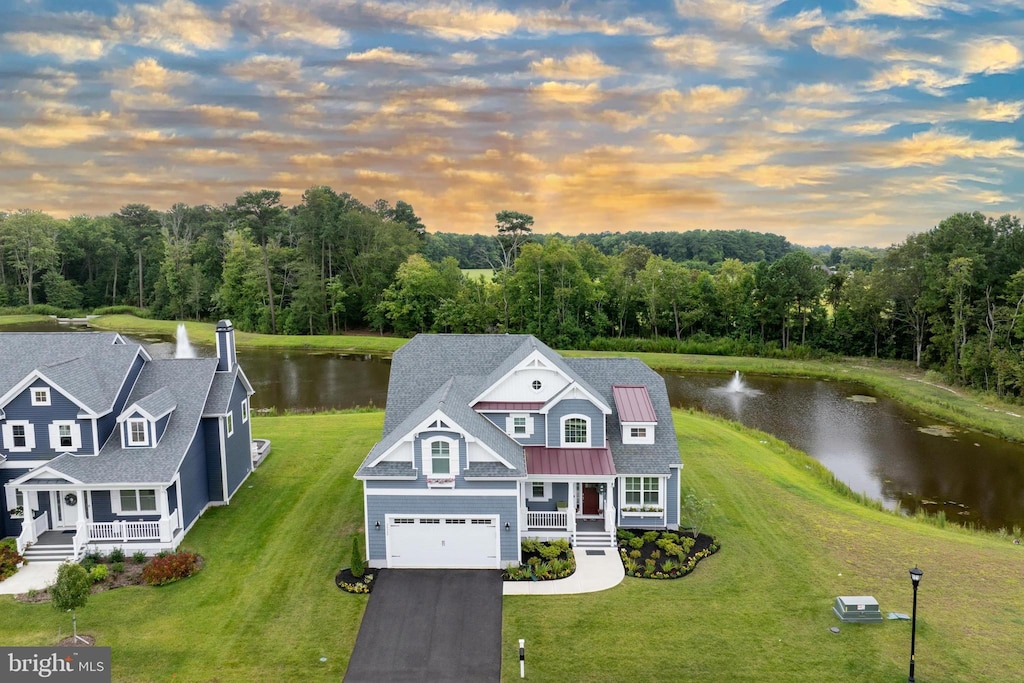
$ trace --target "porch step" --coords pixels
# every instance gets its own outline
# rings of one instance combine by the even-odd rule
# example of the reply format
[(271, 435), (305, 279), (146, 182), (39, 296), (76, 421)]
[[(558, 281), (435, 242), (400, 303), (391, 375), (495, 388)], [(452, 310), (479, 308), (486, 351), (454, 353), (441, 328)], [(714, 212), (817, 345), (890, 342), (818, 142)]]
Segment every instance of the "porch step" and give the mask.
[(30, 562), (50, 562), (54, 561), (59, 562), (72, 558), (74, 551), (73, 544), (35, 544), (27, 548), (23, 554), (24, 558)]
[(607, 548), (616, 546), (613, 532), (587, 532), (577, 531), (575, 535), (575, 547), (584, 548)]

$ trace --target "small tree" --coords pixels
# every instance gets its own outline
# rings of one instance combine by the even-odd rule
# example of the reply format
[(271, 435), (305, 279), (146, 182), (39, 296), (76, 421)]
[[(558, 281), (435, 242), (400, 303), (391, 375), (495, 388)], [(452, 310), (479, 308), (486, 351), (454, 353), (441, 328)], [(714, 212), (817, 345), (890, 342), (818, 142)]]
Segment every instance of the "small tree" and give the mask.
[(713, 497), (699, 498), (696, 493), (691, 487), (683, 498), (681, 509), (682, 517), (690, 528), (695, 538), (699, 535), (704, 526), (712, 520), (714, 516), (715, 503)]
[(71, 611), (73, 615), (73, 629), (74, 639), (86, 642), (84, 638), (80, 638), (77, 633), (76, 610), (85, 606), (91, 592), (91, 582), (88, 572), (79, 564), (66, 562), (59, 566), (55, 583), (50, 589), (52, 604), (55, 609), (62, 612)]
[(351, 558), (351, 565), (350, 569), (351, 573), (354, 578), (361, 579), (365, 573), (365, 564), (362, 558), (361, 547), (358, 536), (353, 538)]

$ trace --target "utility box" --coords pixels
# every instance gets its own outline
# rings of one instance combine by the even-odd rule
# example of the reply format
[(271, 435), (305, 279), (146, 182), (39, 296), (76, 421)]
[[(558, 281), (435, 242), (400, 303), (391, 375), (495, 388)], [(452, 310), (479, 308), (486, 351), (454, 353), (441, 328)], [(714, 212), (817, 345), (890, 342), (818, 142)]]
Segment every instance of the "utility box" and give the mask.
[(881, 623), (883, 620), (877, 600), (870, 596), (838, 596), (834, 602), (833, 611), (841, 621), (852, 623)]

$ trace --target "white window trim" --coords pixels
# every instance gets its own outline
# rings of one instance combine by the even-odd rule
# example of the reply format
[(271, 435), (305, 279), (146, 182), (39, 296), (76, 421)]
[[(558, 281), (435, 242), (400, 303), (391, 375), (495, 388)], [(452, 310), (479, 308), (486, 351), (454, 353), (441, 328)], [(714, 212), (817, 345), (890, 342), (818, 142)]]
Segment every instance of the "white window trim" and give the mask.
[[(527, 483), (527, 501), (549, 501), (552, 497), (551, 482), (535, 482), (531, 481)], [(533, 486), (537, 484), (543, 485), (543, 497), (537, 497), (534, 496)]]
[[(566, 448), (578, 447), (579, 448), (587, 448), (591, 447), (593, 435), (592, 425), (592, 421), (590, 417), (582, 414), (568, 414), (561, 418), (559, 424), (559, 430), (561, 447)], [(566, 436), (565, 429), (567, 421), (571, 419), (580, 419), (584, 420), (586, 429), (586, 438), (585, 442), (579, 443), (570, 443), (566, 441)]]
[[(435, 436), (425, 439), (421, 444), (421, 450), (422, 470), (428, 481), (429, 487), (450, 488), (454, 487), (454, 481), (459, 473), (459, 441), (448, 437)], [(429, 481), (433, 477), (432, 446), (436, 442), (446, 442), (449, 447), (449, 473), (439, 474), (437, 478), (445, 481), (433, 482)]]
[[(159, 514), (161, 489), (144, 489), (154, 491), (154, 509), (150, 510), (140, 510), (141, 502), (140, 489), (120, 489), (111, 491), (111, 503), (112, 513), (119, 515), (144, 515)], [(134, 494), (137, 510), (123, 510), (121, 502), (121, 493), (128, 490)]]
[[(8, 420), (2, 427), (3, 444), (6, 451), (14, 453), (19, 452), (30, 452), (34, 450), (36, 445), (35, 436), (35, 428), (29, 421), (23, 420)], [(25, 428), (25, 446), (14, 446), (13, 426), (21, 426)]]
[(234, 418), (233, 411), (229, 411), (225, 417), (226, 431), (227, 436), (230, 437), (234, 434)]
[[(129, 418), (125, 421), (126, 437), (126, 446), (131, 447), (150, 446), (150, 435), (151, 427), (149, 421), (144, 418)], [(133, 439), (132, 425), (141, 423), (144, 426), (145, 438), (143, 441), (137, 441)]]
[[(54, 421), (49, 426), (49, 431), (50, 445), (52, 450), (59, 453), (79, 451), (82, 448), (81, 429), (76, 421), (67, 420), (65, 421)], [(70, 427), (71, 446), (62, 446), (60, 442), (60, 426), (65, 426)]]
[[(623, 477), (621, 481), (620, 494), (620, 509), (623, 516), (659, 516), (664, 515), (667, 478), (647, 475)], [(640, 503), (626, 502), (627, 479), (640, 479)], [(644, 502), (645, 494), (651, 490), (645, 486), (645, 480), (654, 479), (657, 483), (658, 498), (656, 503)], [(646, 506), (653, 506), (662, 508), (657, 511), (625, 511), (626, 507), (637, 507), (642, 508)]]
[(243, 425), (249, 421), (249, 399), (247, 398), (242, 400), (241, 405), (241, 417)]
[[(535, 417), (529, 413), (518, 412), (508, 414), (505, 423), (505, 430), (507, 434), (513, 438), (531, 438), (535, 432)], [(525, 418), (526, 428), (524, 433), (515, 433), (515, 418)]]
[[(32, 406), (51, 406), (51, 396), (49, 387), (31, 387), (29, 388), (31, 403)], [(36, 392), (40, 392), (44, 394), (44, 398), (40, 400), (37, 400)]]

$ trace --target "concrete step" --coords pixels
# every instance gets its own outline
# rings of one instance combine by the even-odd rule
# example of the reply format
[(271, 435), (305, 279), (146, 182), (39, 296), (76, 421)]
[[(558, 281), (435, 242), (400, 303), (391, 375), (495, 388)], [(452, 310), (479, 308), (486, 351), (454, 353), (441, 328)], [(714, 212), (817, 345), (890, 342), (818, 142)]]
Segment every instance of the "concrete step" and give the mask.
[(615, 547), (614, 534), (610, 532), (576, 532), (575, 547), (586, 548), (606, 548)]
[(73, 545), (70, 544), (66, 545), (34, 545), (27, 548), (23, 555), (28, 562), (36, 562), (63, 561), (72, 557), (74, 552)]

